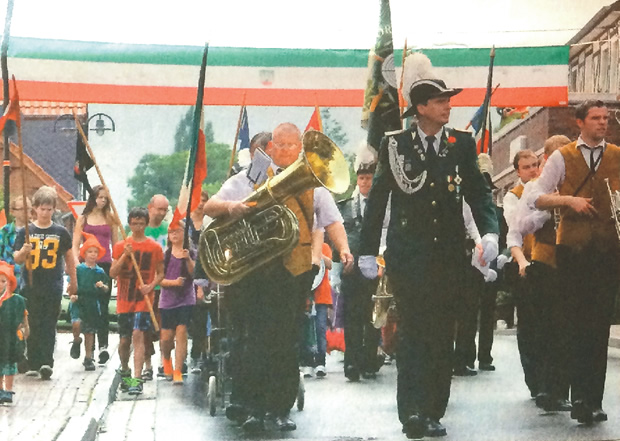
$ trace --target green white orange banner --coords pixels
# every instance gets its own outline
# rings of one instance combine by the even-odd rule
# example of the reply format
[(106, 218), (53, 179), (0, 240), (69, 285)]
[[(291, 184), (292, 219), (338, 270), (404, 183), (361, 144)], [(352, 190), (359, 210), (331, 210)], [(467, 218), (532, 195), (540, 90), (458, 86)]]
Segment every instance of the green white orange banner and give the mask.
[[(12, 37), (9, 46), (9, 70), (20, 82), (20, 100), (127, 104), (194, 105), (196, 96), (196, 85), (202, 54), (202, 46), (138, 45), (38, 39)], [(315, 49), (273, 49), (216, 47), (210, 48), (208, 72), (205, 91), (205, 105), (239, 105), (245, 92), (247, 105), (282, 106), (362, 107), (368, 67), (368, 49), (327, 50)], [(496, 48), (494, 83), (500, 85), (492, 100), (492, 106), (508, 107), (529, 106), (565, 106), (568, 102), (568, 45), (518, 48)], [(465, 88), (463, 92), (453, 98), (453, 105), (478, 107), (484, 98), (488, 68), (489, 48), (463, 49), (421, 49), (431, 59), (437, 77), (444, 79), (448, 86)], [(401, 51), (394, 50), (395, 65), (400, 66)]]

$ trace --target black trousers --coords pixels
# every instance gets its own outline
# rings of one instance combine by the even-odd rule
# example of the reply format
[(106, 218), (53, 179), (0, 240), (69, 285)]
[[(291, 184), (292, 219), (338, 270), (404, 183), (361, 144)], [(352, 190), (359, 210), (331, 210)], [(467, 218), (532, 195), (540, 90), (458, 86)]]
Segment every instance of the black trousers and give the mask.
[(496, 320), (495, 315), (497, 294), (499, 287), (499, 281), (490, 282), (484, 283), (481, 292), (479, 306), (479, 321), (478, 344), (478, 349), (477, 358), (480, 363), (493, 363), (493, 358), (491, 353), (494, 337), (494, 332)]
[(453, 359), (453, 346), (455, 315), (455, 304), (459, 284), (463, 282), (464, 257), (446, 253), (439, 253), (429, 256), (428, 270), (423, 273), (419, 271), (391, 270), (388, 263), (388, 273), (394, 290), (399, 318), (397, 332), (397, 401), (400, 423), (405, 423), (410, 416), (415, 414), (439, 420), (444, 416), (450, 393)]
[(619, 286), (618, 268), (620, 257), (617, 251), (602, 251), (593, 247), (578, 251), (562, 246), (557, 246), (557, 258), (560, 284), (562, 294), (559, 298), (561, 302), (558, 309), (560, 323), (563, 329), (560, 354), (565, 354), (560, 364), (561, 368), (558, 373), (564, 383), (571, 382), (571, 398), (573, 402), (580, 400), (593, 408), (602, 408), (606, 373), (609, 331), (614, 308), (614, 302)]
[(310, 289), (312, 278), (305, 275), (294, 277), (281, 265), (274, 265), (256, 272), (237, 284), (233, 290), (228, 289), (226, 296), (234, 296), (236, 292), (241, 292), (241, 298), (236, 300), (247, 302), (236, 309), (237, 317), (231, 318), (237, 339), (231, 358), (232, 377), (235, 399), (248, 407), (253, 414), (262, 415), (266, 412), (271, 412), (277, 415), (287, 414), (294, 404), (299, 386), (299, 371), (298, 356), (303, 306)]
[(461, 290), (456, 303), (457, 307), (456, 316), (456, 330), (454, 352), (454, 367), (457, 369), (465, 366), (474, 367), (476, 356), (476, 347), (475, 338), (477, 330), (478, 320), (479, 298), (484, 287), (484, 279), (480, 271), (470, 265), (465, 265), (467, 266), (464, 270), (464, 281), (461, 286)]
[(29, 316), (30, 335), (27, 342), (27, 351), (30, 370), (38, 370), (44, 365), (54, 366), (54, 360), (53, 356), (56, 339), (56, 330), (57, 322), (60, 311), (60, 304), (62, 296), (61, 292), (52, 292), (43, 290), (39, 287), (25, 287), (24, 294), (27, 300), (27, 308)]
[(344, 317), (345, 357), (344, 362), (345, 368), (352, 366), (363, 372), (377, 372), (380, 367), (378, 363), (377, 352), (380, 340), (380, 329), (376, 329), (371, 323), (373, 305), (372, 296), (376, 291), (377, 281), (372, 281), (364, 278), (356, 264), (352, 273), (348, 275), (342, 275), (341, 292), (344, 297)]

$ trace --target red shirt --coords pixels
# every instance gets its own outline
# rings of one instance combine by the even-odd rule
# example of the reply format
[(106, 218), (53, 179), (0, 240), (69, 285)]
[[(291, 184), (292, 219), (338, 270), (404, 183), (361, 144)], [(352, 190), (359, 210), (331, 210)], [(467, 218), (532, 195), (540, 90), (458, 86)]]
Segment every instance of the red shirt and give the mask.
[[(324, 276), (319, 286), (315, 289), (314, 298), (316, 304), (325, 304), (332, 305), (332, 299), (331, 286), (329, 280), (329, 272), (326, 268)], [(322, 250), (322, 254), (327, 257), (331, 259), (332, 257), (332, 251), (330, 247), (325, 243), (323, 243)]]
[[(154, 280), (157, 267), (163, 260), (163, 252), (161, 246), (151, 238), (146, 238), (146, 240), (139, 242), (135, 241), (132, 237), (128, 237), (126, 241), (121, 241), (116, 243), (113, 249), (113, 259), (118, 260), (123, 253), (126, 242), (131, 243), (133, 249), (133, 253), (140, 269), (141, 275), (145, 284), (149, 284)], [(144, 296), (139, 289), (137, 276), (131, 260), (127, 258), (117, 277), (117, 313), (149, 312)], [(152, 304), (154, 299), (154, 295), (152, 291), (149, 295)]]

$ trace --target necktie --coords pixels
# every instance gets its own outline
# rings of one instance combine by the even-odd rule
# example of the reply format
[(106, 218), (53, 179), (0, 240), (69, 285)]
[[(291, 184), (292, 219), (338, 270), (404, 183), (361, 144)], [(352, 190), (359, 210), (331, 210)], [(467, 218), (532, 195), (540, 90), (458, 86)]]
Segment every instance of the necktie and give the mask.
[(594, 147), (596, 148), (590, 148), (590, 168), (592, 172), (595, 172), (596, 170), (596, 166), (598, 162), (599, 161), (595, 161), (595, 152), (598, 151), (599, 147)]
[(436, 157), (436, 153), (434, 145), (435, 140), (435, 136), (428, 136), (424, 139), (426, 139), (427, 145), (426, 155), (428, 159), (429, 163), (431, 163)]

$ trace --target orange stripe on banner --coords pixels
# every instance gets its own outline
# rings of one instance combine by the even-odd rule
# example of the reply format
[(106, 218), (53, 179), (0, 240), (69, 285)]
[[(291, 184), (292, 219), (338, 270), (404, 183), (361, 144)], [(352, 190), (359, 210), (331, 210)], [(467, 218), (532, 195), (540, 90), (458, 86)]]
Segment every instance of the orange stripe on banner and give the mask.
[[(113, 104), (173, 105), (195, 105), (196, 88), (192, 87), (137, 86), (20, 81), (20, 100), (25, 101), (50, 101)], [(362, 107), (364, 98), (364, 89), (283, 89), (265, 88), (255, 89), (233, 88), (205, 88), (205, 105), (236, 106), (246, 92), (246, 105), (255, 106), (355, 107)], [(492, 106), (503, 107), (530, 106), (566, 106), (568, 102), (568, 87), (559, 87), (531, 87), (498, 89), (493, 96)], [(452, 99), (452, 106), (457, 107), (478, 107), (484, 98), (486, 88), (466, 89)]]
[(3, 160), (2, 166), (5, 167), (10, 167), (11, 163), (10, 160)]

